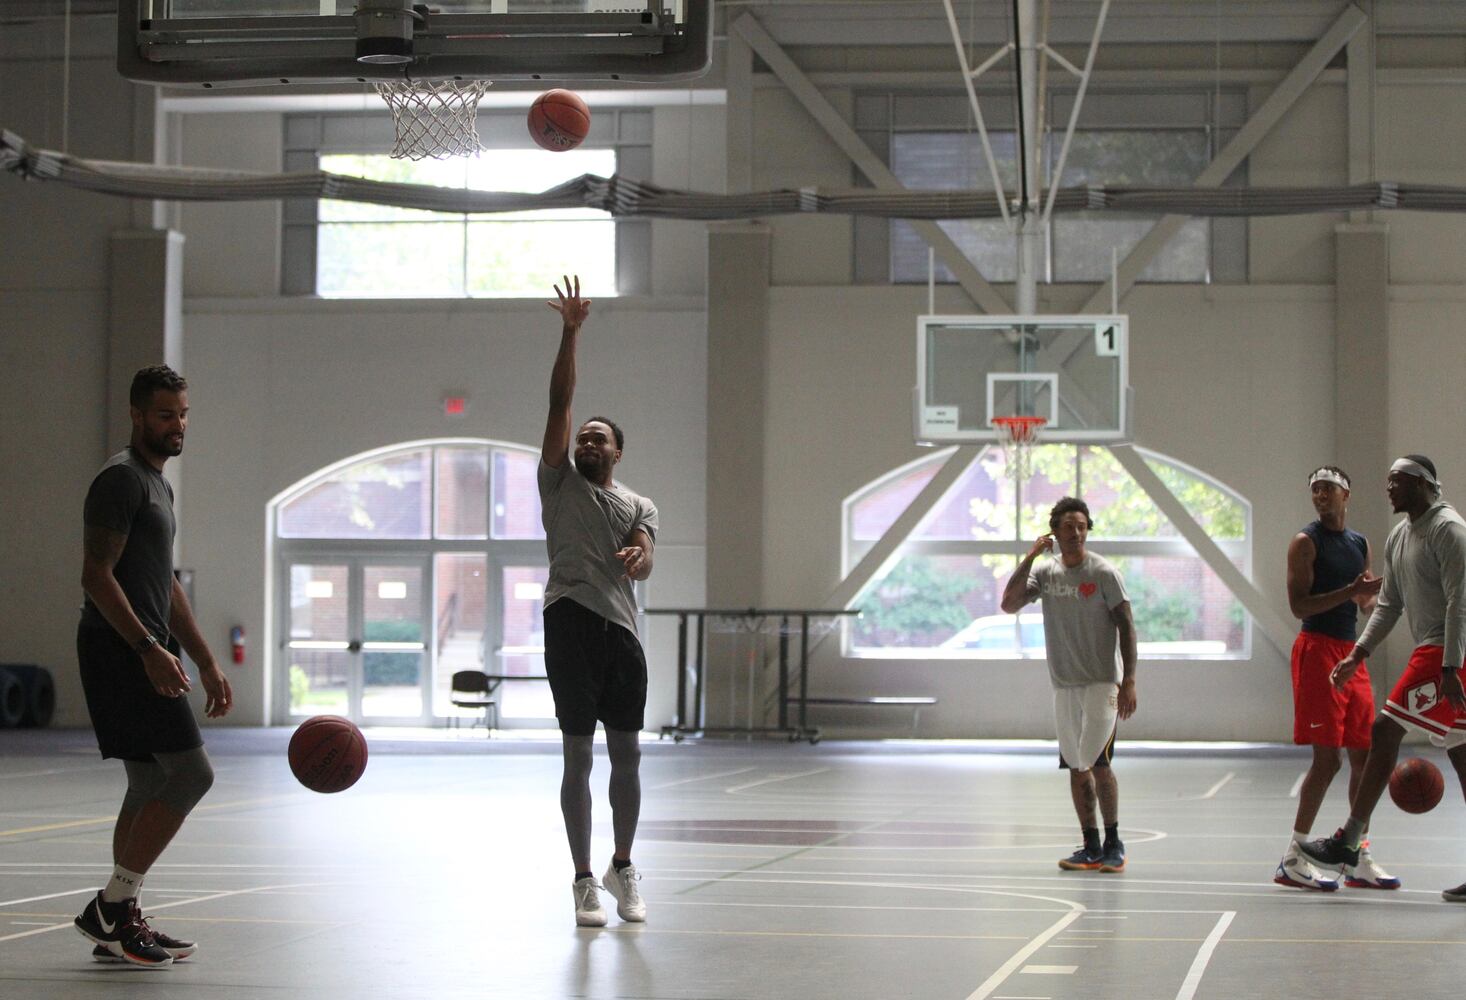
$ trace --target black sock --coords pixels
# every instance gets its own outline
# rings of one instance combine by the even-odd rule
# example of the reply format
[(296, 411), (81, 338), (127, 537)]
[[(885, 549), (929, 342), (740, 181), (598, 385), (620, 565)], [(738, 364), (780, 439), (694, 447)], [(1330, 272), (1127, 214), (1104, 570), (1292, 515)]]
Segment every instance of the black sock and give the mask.
[(613, 867), (618, 872), (632, 865), (629, 859), (625, 860), (621, 860), (613, 859)]
[(575, 881), (588, 878), (594, 879), (594, 874), (588, 871), (580, 872), (579, 871), (575, 873)]
[(1104, 826), (1105, 835), (1104, 839), (1106, 843), (1116, 843), (1121, 842), (1118, 833), (1118, 823)]
[(1082, 829), (1084, 844), (1086, 848), (1092, 851), (1098, 851), (1100, 848), (1100, 840), (1098, 828), (1090, 828), (1086, 827)]

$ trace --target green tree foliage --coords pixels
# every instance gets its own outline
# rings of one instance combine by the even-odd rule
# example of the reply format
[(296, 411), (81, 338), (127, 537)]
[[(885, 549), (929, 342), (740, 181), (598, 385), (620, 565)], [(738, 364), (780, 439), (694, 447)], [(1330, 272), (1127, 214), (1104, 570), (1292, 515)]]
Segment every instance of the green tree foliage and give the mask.
[(930, 558), (911, 556), (902, 560), (866, 594), (861, 603), (864, 614), (856, 623), (855, 641), (859, 645), (906, 646), (917, 647), (934, 645), (971, 622), (973, 616), (962, 599), (973, 588), (969, 581), (943, 572)]

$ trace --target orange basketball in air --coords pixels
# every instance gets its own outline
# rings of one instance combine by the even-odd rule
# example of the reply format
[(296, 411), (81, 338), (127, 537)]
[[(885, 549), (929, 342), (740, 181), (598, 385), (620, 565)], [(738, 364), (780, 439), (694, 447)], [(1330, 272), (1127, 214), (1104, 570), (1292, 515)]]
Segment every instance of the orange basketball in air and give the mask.
[(528, 129), (534, 141), (544, 149), (556, 152), (573, 149), (585, 139), (590, 125), (590, 114), (588, 106), (576, 93), (562, 89), (554, 89), (537, 96), (528, 113)]

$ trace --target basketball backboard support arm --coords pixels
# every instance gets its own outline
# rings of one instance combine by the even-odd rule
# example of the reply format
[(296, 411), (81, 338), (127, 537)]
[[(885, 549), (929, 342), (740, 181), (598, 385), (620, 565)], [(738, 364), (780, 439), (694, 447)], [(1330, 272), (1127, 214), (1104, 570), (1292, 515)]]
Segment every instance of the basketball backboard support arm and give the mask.
[(682, 22), (669, 11), (646, 10), (602, 13), (428, 14), (414, 28), (411, 60), (397, 65), (357, 62), (358, 25), (353, 15), (153, 18), (151, 0), (118, 0), (118, 71), (130, 81), (180, 86), (239, 87), (300, 83), (385, 81), (402, 79), (597, 80), (658, 81), (695, 78), (708, 71), (712, 49), (712, 0), (684, 0)]

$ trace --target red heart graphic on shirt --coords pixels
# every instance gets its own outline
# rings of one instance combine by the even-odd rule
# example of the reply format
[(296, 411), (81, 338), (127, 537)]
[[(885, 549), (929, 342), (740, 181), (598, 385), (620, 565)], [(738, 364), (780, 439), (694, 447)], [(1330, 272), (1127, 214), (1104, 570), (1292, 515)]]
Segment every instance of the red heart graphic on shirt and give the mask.
[(1081, 584), (1078, 588), (1083, 597), (1087, 598), (1093, 595), (1097, 589), (1097, 585), (1092, 582), (1088, 582)]

